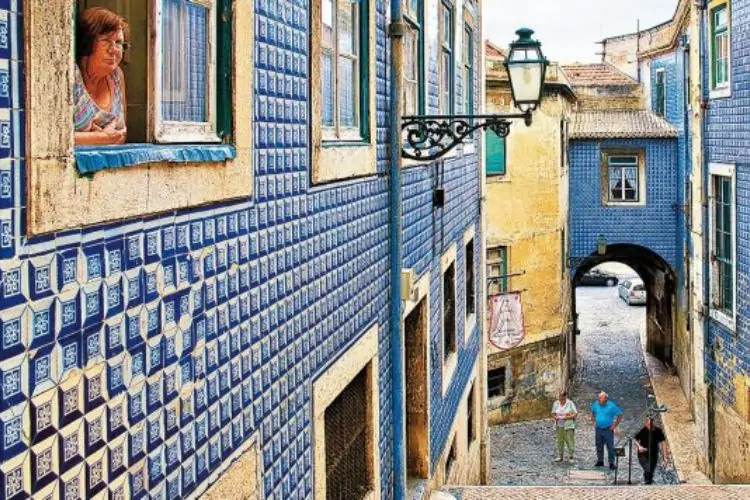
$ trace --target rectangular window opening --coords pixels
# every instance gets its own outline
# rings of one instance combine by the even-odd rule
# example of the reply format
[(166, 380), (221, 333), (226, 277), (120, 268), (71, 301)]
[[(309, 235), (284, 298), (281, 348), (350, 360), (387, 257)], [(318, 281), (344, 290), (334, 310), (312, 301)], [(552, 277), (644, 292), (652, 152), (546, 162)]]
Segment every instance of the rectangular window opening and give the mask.
[(404, 63), (405, 67), (404, 76), (403, 99), (405, 116), (421, 114), (424, 98), (422, 81), (424, 80), (423, 75), (423, 21), (422, 0), (402, 0), (404, 9), (404, 17), (406, 24), (406, 30), (404, 38)]
[(640, 164), (638, 155), (607, 155), (607, 169), (608, 201), (613, 202), (631, 202), (636, 203), (640, 201), (639, 184), (639, 174)]
[(487, 249), (487, 292), (489, 296), (505, 293), (509, 290), (508, 271), (508, 248), (504, 245)]
[(410, 383), (406, 384), (407, 471), (409, 477), (424, 479), (428, 478), (429, 464), (429, 416), (427, 412), (428, 408), (427, 350), (427, 344), (429, 340), (427, 310), (427, 299), (423, 298), (415, 308), (407, 315), (404, 326), (405, 344), (405, 362), (409, 372)]
[(469, 447), (476, 440), (475, 417), (475, 389), (473, 382), (470, 390), (467, 401), (467, 440)]
[(454, 68), (455, 64), (454, 43), (454, 12), (453, 5), (449, 2), (444, 0), (440, 2), (439, 32), (440, 50), (439, 60), (440, 76), (439, 108), (440, 114), (453, 114), (454, 110)]
[(465, 303), (466, 313), (466, 317), (468, 318), (476, 312), (476, 299), (474, 273), (474, 240), (472, 239), (465, 247), (465, 283), (466, 287), (465, 294), (466, 305)]
[(366, 366), (325, 410), (326, 495), (329, 500), (348, 499), (363, 499), (373, 488), (373, 479), (368, 452), (370, 445), (370, 414), (368, 391), (373, 389), (368, 387), (368, 368)]
[(464, 29), (463, 58), (463, 66), (464, 72), (463, 77), (465, 101), (464, 113), (468, 114), (473, 114), (474, 104), (474, 32), (472, 26), (466, 22)]
[(505, 396), (506, 392), (505, 383), (506, 385), (506, 367), (499, 367), (488, 371), (488, 396), (489, 398)]
[(334, 140), (363, 140), (362, 123), (366, 120), (362, 115), (363, 90), (360, 85), (366, 65), (363, 59), (362, 29), (365, 25), (366, 1), (354, 2), (350, 0), (321, 0), (321, 80), (320, 85), (322, 114), (321, 118), (325, 139)]
[(729, 83), (729, 55), (730, 51), (729, 42), (729, 24), (727, 4), (724, 4), (715, 8), (710, 11), (711, 33), (711, 85), (712, 89), (719, 89), (727, 87)]
[(656, 71), (655, 96), (655, 101), (654, 112), (661, 116), (665, 116), (666, 102), (666, 85), (665, 72), (662, 68)]
[(714, 226), (712, 257), (714, 261), (715, 290), (714, 307), (732, 318), (734, 314), (734, 293), (735, 287), (734, 278), (735, 274), (734, 239), (733, 228), (734, 206), (732, 183), (732, 178), (727, 176), (713, 176), (713, 204), (712, 211)]
[(457, 349), (456, 336), (455, 273), (455, 261), (447, 268), (443, 274), (442, 298), (443, 300), (443, 354), (444, 360), (448, 360), (451, 355), (456, 353)]
[[(122, 150), (123, 162), (128, 165), (128, 153), (137, 144), (143, 148), (149, 143), (171, 144), (220, 143), (231, 138), (232, 88), (232, 39), (231, 0), (123, 0), (116, 2), (109, 0), (77, 0), (76, 61), (74, 92), (74, 109), (75, 144), (85, 156), (87, 149), (117, 146), (112, 150)], [(89, 57), (112, 57), (121, 61), (108, 79), (109, 94), (104, 101), (97, 101), (89, 93), (80, 50), (87, 45), (91, 46)], [(100, 15), (85, 10), (90, 7), (105, 7), (124, 19), (129, 27), (121, 33), (96, 34), (96, 28)], [(155, 161), (168, 154), (156, 151), (148, 156)], [(103, 132), (109, 126), (114, 132)]]

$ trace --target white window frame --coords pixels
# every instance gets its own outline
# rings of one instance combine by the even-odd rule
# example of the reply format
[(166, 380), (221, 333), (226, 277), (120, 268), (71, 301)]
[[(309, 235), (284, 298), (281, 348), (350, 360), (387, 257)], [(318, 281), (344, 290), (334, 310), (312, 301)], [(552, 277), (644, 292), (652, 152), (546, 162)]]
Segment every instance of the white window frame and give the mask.
[[(357, 6), (357, 12), (353, 25), (353, 45), (355, 54), (351, 56), (340, 54), (338, 36), (338, 4), (344, 0), (330, 0), (334, 6), (332, 14), (334, 26), (332, 63), (334, 84), (333, 95), (333, 117), (334, 123), (333, 127), (321, 124), (322, 133), (324, 141), (363, 141), (362, 128), (361, 81), (363, 59), (362, 54), (362, 1), (351, 4)], [(343, 127), (340, 123), (340, 105), (338, 89), (339, 79), (338, 61), (341, 56), (354, 61), (355, 72), (354, 85), (354, 116), (355, 122), (354, 126)], [(321, 105), (321, 121), (322, 119), (322, 79), (318, 89)], [(321, 9), (321, 18), (316, 21), (320, 23), (321, 34), (322, 32), (322, 7)], [(321, 45), (321, 56), (325, 53)], [(322, 67), (323, 62), (317, 61)], [(365, 5), (370, 6), (368, 1)]]
[[(709, 63), (708, 67), (709, 75), (709, 98), (725, 98), (731, 96), (732, 71), (732, 44), (731, 9), (730, 0), (710, 1), (707, 11), (708, 23), (708, 47)], [(713, 18), (714, 11), (722, 6), (726, 7), (727, 21), (727, 81), (714, 87), (714, 41)]]
[[(602, 202), (604, 206), (623, 207), (632, 207), (645, 206), (647, 202), (647, 187), (646, 178), (647, 172), (645, 151), (643, 149), (613, 148), (609, 149), (605, 148), (601, 150), (602, 160)], [(637, 185), (637, 200), (610, 200), (611, 192), (609, 182), (609, 161), (610, 157), (619, 157), (621, 156), (632, 156), (637, 158), (637, 170), (638, 174)]]
[[(735, 332), (737, 313), (737, 303), (738, 299), (737, 292), (737, 226), (736, 181), (735, 166), (731, 164), (709, 163), (709, 247), (710, 255), (706, 256), (710, 263), (710, 298), (709, 309), (710, 317)], [(732, 219), (731, 225), (732, 233), (732, 258), (733, 300), (731, 316), (722, 310), (715, 308), (719, 280), (718, 275), (718, 266), (712, 257), (715, 244), (715, 232), (716, 224), (714, 208), (714, 202), (716, 197), (714, 179), (718, 177), (727, 177), (731, 179), (732, 193), (732, 203), (733, 209), (731, 213)]]
[(153, 141), (159, 143), (184, 143), (188, 142), (215, 143), (222, 142), (218, 136), (216, 119), (217, 95), (216, 81), (217, 75), (217, 11), (216, 0), (190, 0), (191, 2), (204, 7), (208, 9), (207, 17), (208, 21), (207, 38), (208, 53), (207, 62), (207, 82), (206, 95), (208, 99), (206, 114), (207, 122), (196, 122), (168, 121), (163, 118), (162, 109), (162, 99), (165, 93), (162, 87), (163, 79), (163, 56), (161, 48), (164, 35), (162, 31), (162, 4), (164, 0), (151, 0), (152, 18), (152, 42), (149, 47), (149, 58), (153, 63), (152, 77), (153, 81), (149, 88), (150, 94), (149, 98), (150, 118), (153, 129)]

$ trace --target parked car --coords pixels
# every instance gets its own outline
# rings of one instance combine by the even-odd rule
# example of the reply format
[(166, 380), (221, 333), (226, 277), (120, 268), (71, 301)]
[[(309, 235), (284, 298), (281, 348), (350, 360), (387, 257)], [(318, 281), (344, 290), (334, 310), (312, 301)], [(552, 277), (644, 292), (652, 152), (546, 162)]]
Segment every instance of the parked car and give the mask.
[(619, 284), (618, 291), (619, 297), (623, 299), (628, 305), (645, 305), (647, 294), (645, 286), (642, 280), (638, 279), (630, 279), (624, 281)]
[(618, 284), (618, 278), (614, 275), (602, 271), (596, 268), (594, 268), (583, 275), (579, 284), (581, 286), (614, 286)]

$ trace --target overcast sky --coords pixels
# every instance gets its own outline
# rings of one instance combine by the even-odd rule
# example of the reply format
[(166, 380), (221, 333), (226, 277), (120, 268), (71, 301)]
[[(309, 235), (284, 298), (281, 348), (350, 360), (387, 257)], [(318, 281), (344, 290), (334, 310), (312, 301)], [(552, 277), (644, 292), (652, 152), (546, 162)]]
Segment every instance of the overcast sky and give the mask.
[(503, 49), (515, 38), (515, 30), (520, 27), (529, 27), (535, 31), (535, 35), (542, 43), (542, 49), (549, 60), (564, 63), (577, 62), (594, 62), (601, 59), (595, 53), (601, 51), (601, 45), (594, 43), (606, 37), (635, 32), (640, 17), (641, 28), (644, 29), (668, 20), (673, 16), (678, 0), (484, 0), (484, 36)]

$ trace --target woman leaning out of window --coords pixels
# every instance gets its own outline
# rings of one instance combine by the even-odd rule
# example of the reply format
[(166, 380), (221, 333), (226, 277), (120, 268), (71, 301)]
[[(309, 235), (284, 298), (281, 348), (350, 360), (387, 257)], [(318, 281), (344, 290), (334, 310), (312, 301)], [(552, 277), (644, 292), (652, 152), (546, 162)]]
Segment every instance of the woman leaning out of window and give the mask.
[(77, 47), (74, 91), (75, 113), (75, 145), (97, 145), (120, 144), (125, 143), (127, 130), (125, 119), (126, 104), (124, 75), (119, 65), (123, 58), (123, 54), (127, 47), (126, 38), (128, 26), (122, 17), (104, 8), (92, 7), (80, 13), (77, 25)]

